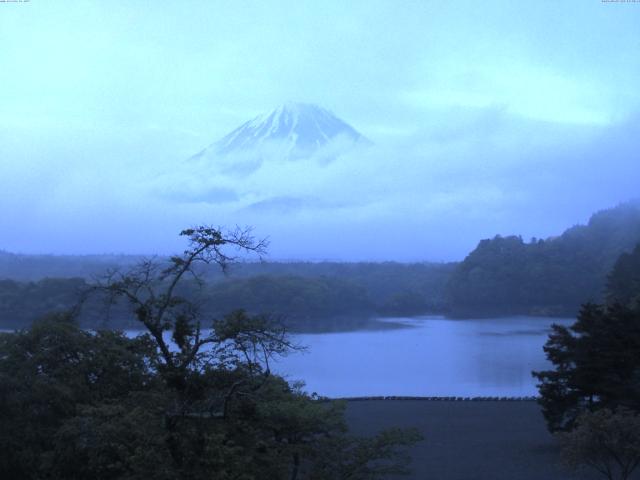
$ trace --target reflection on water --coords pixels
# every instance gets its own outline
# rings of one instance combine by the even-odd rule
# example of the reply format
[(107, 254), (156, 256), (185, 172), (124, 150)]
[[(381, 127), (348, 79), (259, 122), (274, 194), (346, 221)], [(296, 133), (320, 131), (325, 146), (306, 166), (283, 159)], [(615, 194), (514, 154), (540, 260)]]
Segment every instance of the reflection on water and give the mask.
[(309, 347), (307, 353), (296, 353), (279, 361), (274, 369), (291, 380), (305, 380), (308, 391), (331, 397), (382, 395), (450, 396), (528, 396), (538, 394), (530, 371), (548, 367), (542, 348), (552, 323), (571, 324), (574, 319), (556, 319), (536, 317), (515, 317), (495, 319), (449, 320), (439, 317), (387, 319), (413, 327), (390, 330), (295, 335), (296, 342)]

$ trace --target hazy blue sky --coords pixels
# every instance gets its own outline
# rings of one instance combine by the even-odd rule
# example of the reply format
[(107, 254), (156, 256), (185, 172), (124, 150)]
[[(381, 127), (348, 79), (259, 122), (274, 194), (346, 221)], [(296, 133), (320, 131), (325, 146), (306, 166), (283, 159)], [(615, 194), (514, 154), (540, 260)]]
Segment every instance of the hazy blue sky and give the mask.
[[(348, 2), (256, 1), (34, 1), (0, 5), (0, 249), (23, 252), (167, 252), (179, 247), (176, 232), (195, 223), (255, 225), (257, 234), (270, 236), (272, 258), (441, 260), (462, 258), (481, 238), (510, 233), (541, 237), (557, 234), (570, 225), (586, 221), (590, 213), (640, 195), (640, 3), (603, 3), (599, 0), (553, 1), (352, 1)], [(243, 177), (221, 177), (213, 166), (196, 171), (185, 159), (248, 119), (290, 100), (312, 102), (329, 109), (376, 143), (368, 153), (348, 156), (330, 164), (280, 162)], [(247, 208), (262, 201), (275, 207), (266, 209)]]

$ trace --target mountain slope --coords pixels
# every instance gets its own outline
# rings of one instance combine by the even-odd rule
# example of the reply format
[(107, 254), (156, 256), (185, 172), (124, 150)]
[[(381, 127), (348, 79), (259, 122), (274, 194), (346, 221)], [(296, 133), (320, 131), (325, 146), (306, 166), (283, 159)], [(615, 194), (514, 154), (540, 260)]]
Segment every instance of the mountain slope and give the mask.
[(345, 150), (356, 145), (367, 145), (369, 141), (351, 126), (328, 111), (315, 105), (302, 103), (288, 103), (267, 114), (258, 116), (240, 126), (193, 157), (240, 155), (254, 154), (258, 155), (275, 154), (280, 158), (295, 159), (310, 157), (324, 147), (337, 143), (340, 150)]

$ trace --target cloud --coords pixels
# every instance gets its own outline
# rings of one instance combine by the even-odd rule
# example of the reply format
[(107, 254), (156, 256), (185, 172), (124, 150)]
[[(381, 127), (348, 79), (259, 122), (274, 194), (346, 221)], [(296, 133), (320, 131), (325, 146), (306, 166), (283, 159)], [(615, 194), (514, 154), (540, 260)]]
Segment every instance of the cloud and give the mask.
[(500, 108), (513, 115), (529, 119), (557, 123), (595, 125), (608, 125), (617, 113), (608, 90), (609, 86), (592, 78), (581, 78), (571, 72), (513, 60), (507, 64), (490, 62), (476, 63), (466, 63), (462, 74), (460, 65), (445, 65), (433, 75), (430, 80), (419, 88), (403, 92), (400, 97), (408, 106), (428, 109), (465, 108)]
[(243, 210), (251, 211), (260, 213), (261, 212), (290, 213), (305, 208), (315, 208), (322, 204), (322, 202), (315, 198), (290, 197), (286, 196), (279, 196), (275, 197), (272, 197), (252, 203), (243, 208)]
[(192, 188), (188, 189), (180, 190), (173, 189), (162, 192), (162, 196), (168, 200), (173, 202), (190, 203), (201, 203), (221, 204), (237, 202), (240, 198), (238, 194), (232, 188), (219, 187), (215, 187), (205, 188), (197, 190)]
[(353, 205), (347, 202), (336, 202), (329, 199), (324, 199), (311, 196), (303, 197), (281, 196), (274, 196), (252, 203), (239, 210), (255, 213), (263, 213), (282, 214), (313, 210), (330, 210), (334, 212), (339, 209)]
[[(414, 2), (405, 9), (374, 0), (344, 6), (343, 2), (324, 1), (321, 7), (308, 4), (219, 4), (157, 2), (151, 7), (128, 2), (69, 4), (63, 10), (45, 2), (8, 10), (0, 17), (0, 63), (10, 72), (0, 90), (0, 193), (2, 248), (25, 251), (91, 252), (171, 250), (175, 231), (192, 223), (248, 223), (272, 237), (273, 256), (398, 259), (452, 259), (462, 257), (480, 237), (506, 232), (540, 236), (557, 233), (596, 210), (636, 195), (640, 164), (638, 127), (640, 58), (637, 54), (639, 8), (615, 9), (576, 1), (511, 4), (496, 1)], [(332, 110), (376, 143), (368, 149), (339, 152), (332, 144), (311, 159), (280, 159), (276, 149), (266, 157), (243, 156), (185, 159), (242, 122), (287, 100), (311, 101)], [(332, 241), (317, 240), (325, 233)]]

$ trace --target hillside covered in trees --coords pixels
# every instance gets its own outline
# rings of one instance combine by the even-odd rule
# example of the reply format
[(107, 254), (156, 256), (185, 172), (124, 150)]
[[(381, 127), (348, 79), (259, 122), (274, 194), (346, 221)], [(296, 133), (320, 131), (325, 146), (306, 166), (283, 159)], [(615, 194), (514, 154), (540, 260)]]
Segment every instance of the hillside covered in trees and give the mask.
[[(443, 288), (454, 266), (450, 264), (400, 264), (391, 262), (379, 264), (335, 264), (331, 263), (309, 264), (246, 263), (235, 266), (227, 277), (206, 269), (202, 276), (210, 278), (203, 291), (193, 283), (185, 282), (181, 294), (197, 303), (204, 315), (220, 318), (231, 311), (240, 308), (254, 314), (267, 313), (277, 316), (293, 331), (341, 330), (367, 327), (372, 317), (384, 315), (413, 315), (428, 312), (443, 312)], [(77, 303), (91, 287), (92, 279), (74, 277), (70, 278), (43, 278), (33, 281), (0, 280), (0, 328), (18, 328), (27, 325), (47, 312), (67, 310)], [(116, 304), (106, 310), (100, 306), (101, 300), (94, 296), (87, 296), (78, 321), (88, 327), (132, 328), (136, 325), (126, 304)]]
[(570, 228), (558, 237), (527, 242), (516, 236), (503, 237), (499, 236), (481, 242), (457, 267), (448, 282), (445, 294), (450, 316), (463, 316), (524, 314), (541, 315), (575, 315), (581, 304), (588, 301), (601, 302), (603, 298), (608, 274), (620, 256), (631, 251), (640, 241), (640, 202), (630, 202), (608, 210), (601, 211), (593, 215), (587, 225), (581, 225)]
[[(517, 235), (484, 240), (460, 263), (419, 263), (243, 262), (232, 265), (227, 276), (212, 268), (205, 268), (198, 273), (207, 281), (207, 288), (201, 291), (186, 282), (181, 293), (199, 305), (204, 314), (219, 318), (240, 307), (253, 314), (268, 313), (280, 317), (292, 331), (342, 330), (367, 327), (372, 317), (429, 314), (446, 314), (453, 317), (495, 316), (524, 314), (529, 315), (574, 316), (583, 302), (603, 300), (608, 274), (614, 266), (624, 278), (634, 275), (632, 250), (640, 243), (640, 202), (631, 202), (594, 214), (588, 223), (570, 228), (558, 237), (525, 241)], [(128, 268), (142, 258), (131, 256), (31, 256), (5, 253), (0, 253), (0, 328), (15, 328), (27, 325), (47, 312), (67, 310), (77, 302), (93, 281), (109, 270)], [(84, 326), (128, 328), (133, 326), (127, 305), (114, 305), (105, 315), (96, 298), (89, 298), (82, 309), (81, 321)], [(192, 297), (190, 292), (197, 290), (199, 298)]]

